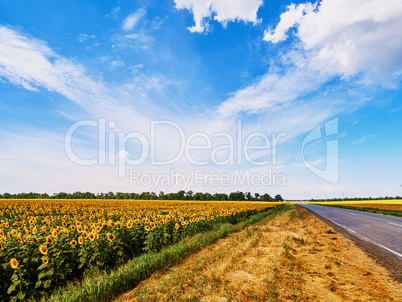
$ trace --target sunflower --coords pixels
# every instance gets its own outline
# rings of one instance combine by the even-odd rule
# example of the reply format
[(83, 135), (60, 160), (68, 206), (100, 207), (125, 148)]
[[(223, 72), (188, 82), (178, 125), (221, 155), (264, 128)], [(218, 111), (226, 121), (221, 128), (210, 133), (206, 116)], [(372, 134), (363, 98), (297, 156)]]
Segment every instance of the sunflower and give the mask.
[(11, 266), (14, 270), (15, 269), (18, 267), (18, 261), (14, 258), (13, 257), (10, 261)]
[(176, 222), (175, 227), (177, 230), (180, 226), (180, 224), (178, 223), (177, 224)]
[(90, 240), (93, 241), (95, 238), (95, 236), (92, 232), (87, 235)]
[(150, 226), (146, 225), (148, 226), (145, 226), (145, 230), (148, 231), (151, 229)]
[(43, 264), (47, 264), (49, 262), (48, 258), (43, 258), (42, 261)]
[(53, 240), (51, 236), (52, 235), (48, 235), (46, 238), (46, 243), (49, 244), (53, 244)]
[(71, 230), (75, 230), (76, 227), (73, 225), (70, 226)]
[(81, 244), (84, 242), (84, 238), (81, 236), (79, 237), (78, 238), (78, 243)]
[(77, 245), (77, 241), (76, 240), (72, 240), (70, 243), (71, 246), (76, 246)]
[(48, 249), (46, 246), (42, 245), (40, 245), (39, 250), (42, 254), (47, 255)]
[(166, 233), (164, 233), (164, 236), (167, 237), (169, 235)]
[(108, 240), (111, 241), (112, 241), (116, 238), (113, 234), (109, 233), (106, 234)]

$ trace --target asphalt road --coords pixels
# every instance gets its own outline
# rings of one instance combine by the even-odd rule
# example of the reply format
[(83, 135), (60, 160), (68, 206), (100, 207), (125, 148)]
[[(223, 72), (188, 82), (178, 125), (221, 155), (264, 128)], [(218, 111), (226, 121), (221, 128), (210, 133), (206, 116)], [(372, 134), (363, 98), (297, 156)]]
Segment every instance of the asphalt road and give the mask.
[(361, 239), (374, 244), (388, 251), (402, 259), (402, 218), (371, 213), (353, 210), (331, 207), (312, 204), (304, 204), (300, 203), (300, 205), (320, 215), (334, 223), (340, 226), (353, 235)]

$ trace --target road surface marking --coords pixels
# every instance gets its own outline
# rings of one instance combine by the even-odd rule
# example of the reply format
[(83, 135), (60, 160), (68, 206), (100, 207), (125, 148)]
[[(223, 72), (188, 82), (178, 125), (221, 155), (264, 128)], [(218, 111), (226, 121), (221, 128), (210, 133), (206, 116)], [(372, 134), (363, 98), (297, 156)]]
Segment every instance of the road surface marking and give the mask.
[(402, 227), (402, 225), (400, 224), (393, 223), (389, 222), (387, 222), (388, 224), (395, 225), (401, 227)]
[(401, 254), (386, 247), (380, 244), (376, 244), (379, 246), (389, 251), (390, 252), (391, 252), (402, 258), (402, 254)]
[(346, 229), (351, 232), (356, 233), (357, 233), (357, 232), (351, 229), (345, 227), (345, 229)]
[[(366, 237), (361, 235), (358, 233), (354, 231), (349, 229), (341, 224), (340, 224), (336, 222), (331, 219), (327, 218), (323, 216), (325, 218), (331, 221), (331, 222), (340, 226), (347, 230), (354, 232), (359, 238), (359, 236), (365, 240), (370, 242), (375, 245), (379, 246), (388, 251), (402, 258), (402, 254), (399, 253), (380, 244), (375, 242), (370, 239)], [(399, 226), (402, 226), (394, 223), (387, 222), (387, 223), (392, 224)], [(314, 212), (318, 213), (315, 211), (314, 211)]]

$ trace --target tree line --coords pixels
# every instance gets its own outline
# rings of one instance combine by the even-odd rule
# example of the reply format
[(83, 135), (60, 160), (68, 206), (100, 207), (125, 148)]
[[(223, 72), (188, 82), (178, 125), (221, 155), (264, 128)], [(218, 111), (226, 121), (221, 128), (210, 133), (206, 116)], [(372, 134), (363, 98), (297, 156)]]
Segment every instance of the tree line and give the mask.
[(62, 192), (51, 195), (44, 193), (22, 193), (12, 194), (8, 193), (0, 194), (0, 199), (115, 199), (148, 200), (187, 200), (210, 201), (254, 201), (275, 202), (279, 202), (283, 201), (282, 195), (278, 194), (272, 197), (267, 193), (263, 194), (256, 193), (252, 195), (250, 192), (241, 192), (239, 191), (228, 194), (224, 193), (217, 193), (213, 194), (207, 193), (188, 191), (181, 190), (175, 193), (164, 193), (162, 190), (158, 195), (154, 192), (130, 193), (115, 192), (102, 193), (80, 192), (68, 193)]

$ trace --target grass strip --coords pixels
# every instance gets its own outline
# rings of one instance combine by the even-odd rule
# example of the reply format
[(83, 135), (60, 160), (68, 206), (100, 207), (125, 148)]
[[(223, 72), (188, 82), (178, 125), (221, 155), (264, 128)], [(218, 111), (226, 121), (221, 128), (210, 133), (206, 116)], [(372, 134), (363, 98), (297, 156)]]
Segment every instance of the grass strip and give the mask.
[(225, 237), (229, 234), (240, 231), (250, 225), (265, 219), (269, 220), (291, 209), (291, 205), (285, 204), (252, 216), (248, 219), (241, 222), (235, 225), (228, 224), (224, 224), (217, 230), (199, 234), (163, 250), (158, 253), (149, 253), (135, 258), (114, 270), (110, 274), (106, 274), (96, 277), (90, 277), (79, 282), (71, 283), (64, 287), (54, 291), (50, 297), (45, 298), (43, 300), (57, 302), (90, 301), (109, 301), (119, 295), (132, 289), (142, 281), (148, 278), (153, 272), (173, 266), (179, 263), (180, 261), (203, 248), (208, 246)]
[(381, 209), (372, 208), (362, 207), (344, 206), (340, 205), (325, 205), (326, 206), (341, 208), (355, 210), (380, 214), (392, 216), (402, 217), (402, 211), (385, 210)]

